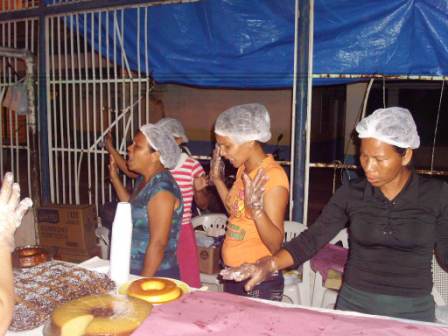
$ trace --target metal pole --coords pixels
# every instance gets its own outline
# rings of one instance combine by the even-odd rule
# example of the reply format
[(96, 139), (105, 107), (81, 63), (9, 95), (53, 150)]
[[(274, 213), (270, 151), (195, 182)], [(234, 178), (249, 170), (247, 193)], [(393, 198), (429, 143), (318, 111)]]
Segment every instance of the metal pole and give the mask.
[(294, 169), (292, 187), (293, 199), (292, 220), (303, 223), (306, 223), (306, 209), (303, 208), (307, 205), (308, 170), (307, 159), (309, 156), (309, 141), (310, 133), (308, 116), (310, 112), (312, 88), (312, 58), (313, 10), (314, 0), (303, 0), (299, 2), (299, 44), (297, 50), (297, 76), (295, 116), (293, 122), (293, 126), (295, 130), (295, 139), (293, 149), (294, 153), (293, 168)]
[[(41, 200), (42, 204), (49, 203), (50, 199), (49, 149), (48, 138), (48, 120), (47, 97), (47, 86), (46, 41), (46, 17), (43, 15), (39, 15), (39, 35), (38, 60), (39, 64), (38, 71), (39, 88), (38, 99), (39, 121), (39, 140), (40, 158), (41, 194)], [(41, 5), (42, 9), (45, 5)]]

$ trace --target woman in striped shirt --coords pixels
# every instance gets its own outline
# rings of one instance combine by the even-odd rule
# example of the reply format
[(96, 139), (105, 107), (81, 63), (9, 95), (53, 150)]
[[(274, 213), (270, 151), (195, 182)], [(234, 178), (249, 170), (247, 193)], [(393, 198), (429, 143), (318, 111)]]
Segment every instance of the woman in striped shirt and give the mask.
[[(180, 122), (173, 118), (164, 118), (155, 124), (164, 129), (173, 136), (177, 143), (183, 151), (177, 163), (176, 167), (170, 170), (170, 171), (181, 190), (182, 196), (184, 203), (184, 210), (178, 244), (177, 255), (180, 272), (181, 280), (193, 287), (200, 287), (199, 264), (196, 241), (194, 231), (191, 223), (192, 213), (192, 204), (194, 199), (196, 206), (202, 209), (206, 208), (208, 205), (207, 187), (208, 183), (204, 170), (198, 161), (189, 156), (185, 151), (185, 147), (181, 144), (188, 142), (184, 129)], [(128, 169), (124, 159), (113, 146), (110, 133), (106, 138), (106, 149), (114, 158), (119, 168), (129, 177), (136, 178), (138, 175)]]

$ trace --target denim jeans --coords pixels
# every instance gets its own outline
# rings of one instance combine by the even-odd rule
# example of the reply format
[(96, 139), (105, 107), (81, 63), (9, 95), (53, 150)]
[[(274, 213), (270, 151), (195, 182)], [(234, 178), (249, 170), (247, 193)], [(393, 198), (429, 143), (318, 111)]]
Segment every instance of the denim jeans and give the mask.
[(338, 300), (336, 305), (336, 309), (377, 315), (431, 322), (435, 321), (435, 304), (432, 295), (428, 295), (419, 297), (411, 297), (395, 296), (372, 293), (357, 289), (344, 284), (339, 294)]
[(231, 281), (225, 280), (223, 282), (224, 292), (238, 295), (275, 301), (281, 301), (283, 293), (284, 284), (283, 273), (279, 271), (266, 281), (254, 287), (251, 291), (247, 292), (245, 291), (244, 286), (248, 280), (240, 282)]

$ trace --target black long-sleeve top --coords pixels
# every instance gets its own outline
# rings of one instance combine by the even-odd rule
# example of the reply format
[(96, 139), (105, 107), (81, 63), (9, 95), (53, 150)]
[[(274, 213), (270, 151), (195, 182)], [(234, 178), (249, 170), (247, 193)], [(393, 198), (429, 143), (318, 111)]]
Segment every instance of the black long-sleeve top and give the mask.
[(373, 293), (413, 297), (430, 294), (432, 289), (432, 280), (431, 265), (434, 248), (442, 266), (448, 266), (448, 184), (436, 179), (419, 176), (413, 171), (409, 180), (401, 192), (391, 201), (384, 196), (379, 189), (372, 186), (363, 178), (342, 186), (337, 190), (316, 221), (309, 229), (285, 245), (286, 250), (293, 256), (296, 265), (299, 265), (312, 257), (343, 228), (348, 226), (349, 230), (350, 249), (349, 256), (344, 273), (344, 281), (352, 287)]

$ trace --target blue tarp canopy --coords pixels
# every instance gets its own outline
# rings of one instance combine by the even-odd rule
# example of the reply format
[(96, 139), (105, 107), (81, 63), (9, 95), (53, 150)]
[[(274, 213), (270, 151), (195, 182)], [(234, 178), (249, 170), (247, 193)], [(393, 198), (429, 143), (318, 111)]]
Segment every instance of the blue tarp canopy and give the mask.
[[(94, 27), (95, 49), (100, 49), (105, 56), (107, 38), (112, 42), (113, 28), (109, 37), (104, 36), (106, 24), (117, 25), (121, 31), (124, 22), (124, 46), (130, 68), (144, 70), (147, 64), (150, 73), (158, 83), (168, 82), (209, 87), (264, 88), (292, 87), (294, 47), (294, 0), (256, 0), (252, 1), (230, 0), (204, 0), (199, 2), (151, 7), (148, 11), (132, 9), (125, 10), (114, 19), (112, 15), (96, 14), (93, 25), (102, 25), (103, 35), (99, 46), (98, 27)], [(314, 43), (313, 74), (373, 74), (396, 75), (448, 75), (448, 2), (444, 0), (390, 0), (386, 1), (368, 0), (359, 1), (347, 0), (316, 0), (314, 12)], [(89, 18), (87, 25), (79, 24), (80, 31), (91, 34), (92, 22)], [(122, 63), (121, 53), (115, 51), (117, 63)], [(145, 42), (149, 50), (149, 60), (145, 59)], [(148, 23), (148, 30), (144, 31), (145, 19)], [(75, 24), (68, 19), (67, 24)], [(109, 50), (112, 59), (114, 53)]]

